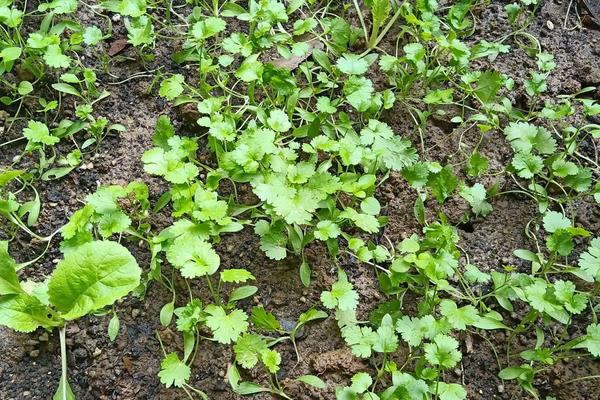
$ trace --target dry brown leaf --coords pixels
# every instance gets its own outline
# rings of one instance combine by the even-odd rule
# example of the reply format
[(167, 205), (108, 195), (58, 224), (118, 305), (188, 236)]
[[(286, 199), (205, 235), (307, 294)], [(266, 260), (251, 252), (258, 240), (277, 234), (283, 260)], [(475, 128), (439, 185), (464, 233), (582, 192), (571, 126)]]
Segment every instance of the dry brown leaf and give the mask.
[(317, 39), (313, 39), (304, 42), (309, 44), (309, 48), (305, 54), (301, 56), (292, 55), (289, 59), (283, 58), (276, 59), (271, 61), (271, 64), (279, 68), (284, 68), (290, 70), (290, 71), (295, 69), (310, 56), (315, 48), (322, 50), (324, 47), (323, 43)]
[(127, 45), (128, 44), (127, 39), (117, 39), (111, 43), (110, 47), (108, 51), (108, 55), (112, 57), (124, 50)]

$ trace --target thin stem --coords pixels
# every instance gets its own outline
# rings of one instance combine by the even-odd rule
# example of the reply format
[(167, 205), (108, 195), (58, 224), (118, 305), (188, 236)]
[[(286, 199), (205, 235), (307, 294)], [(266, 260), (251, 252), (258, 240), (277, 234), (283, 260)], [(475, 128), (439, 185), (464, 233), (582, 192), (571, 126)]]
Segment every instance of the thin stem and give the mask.
[(68, 389), (67, 372), (67, 363), (66, 340), (66, 326), (64, 326), (59, 329), (60, 346), (61, 354), (61, 381), (62, 385), (61, 386), (62, 390), (60, 395), (62, 399), (66, 400), (68, 397), (68, 392), (67, 387)]

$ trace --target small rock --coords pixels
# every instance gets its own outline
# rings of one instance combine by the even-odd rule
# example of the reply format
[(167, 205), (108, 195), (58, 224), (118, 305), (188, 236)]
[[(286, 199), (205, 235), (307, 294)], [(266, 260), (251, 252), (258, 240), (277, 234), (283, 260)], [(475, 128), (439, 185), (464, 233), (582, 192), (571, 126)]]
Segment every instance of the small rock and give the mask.
[(94, 357), (95, 357), (99, 356), (102, 352), (102, 350), (97, 347), (94, 349), (93, 356)]
[(37, 350), (33, 350), (29, 352), (29, 356), (32, 358), (37, 358), (39, 356), (40, 352), (40, 351), (36, 349)]
[(23, 397), (27, 397), (31, 395), (31, 392), (29, 391), (24, 391), (22, 394)]
[(300, 302), (305, 303), (307, 302), (307, 299), (303, 296), (299, 298)]
[(119, 22), (121, 19), (121, 15), (119, 14), (114, 14), (112, 17), (112, 21), (115, 22)]
[(133, 318), (135, 318), (140, 315), (140, 310), (136, 308), (134, 308), (133, 310), (132, 308), (131, 314)]
[(504, 385), (500, 384), (497, 387), (498, 392), (500, 393), (504, 393)]
[(552, 21), (548, 20), (546, 23), (547, 27), (549, 30), (553, 30), (554, 29), (554, 25)]
[(49, 341), (49, 337), (47, 332), (43, 332), (38, 338), (39, 341), (41, 342), (45, 342)]

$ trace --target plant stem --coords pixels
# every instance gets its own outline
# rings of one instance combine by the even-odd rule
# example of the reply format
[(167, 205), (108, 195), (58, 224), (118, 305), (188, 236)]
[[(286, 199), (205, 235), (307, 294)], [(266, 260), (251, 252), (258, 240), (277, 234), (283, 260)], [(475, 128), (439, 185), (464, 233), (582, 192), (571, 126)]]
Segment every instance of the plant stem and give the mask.
[(60, 346), (61, 354), (61, 376), (60, 380), (62, 384), (62, 392), (60, 395), (63, 400), (67, 400), (67, 390), (68, 386), (67, 379), (67, 363), (66, 340), (66, 326), (64, 326), (59, 329)]

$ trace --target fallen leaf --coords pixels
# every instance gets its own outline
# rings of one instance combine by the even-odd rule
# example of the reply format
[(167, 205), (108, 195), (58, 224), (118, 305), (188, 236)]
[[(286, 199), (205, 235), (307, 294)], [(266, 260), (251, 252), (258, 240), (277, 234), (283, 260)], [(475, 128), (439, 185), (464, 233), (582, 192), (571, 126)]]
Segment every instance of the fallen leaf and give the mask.
[(597, 0), (581, 0), (584, 6), (588, 13), (590, 18), (594, 24), (598, 27), (600, 27), (600, 2)]
[(124, 368), (128, 371), (127, 372), (131, 374), (134, 368), (133, 367), (133, 363), (131, 357), (127, 356), (124, 356), (122, 359)]
[(124, 50), (127, 45), (128, 44), (127, 39), (117, 39), (111, 43), (110, 47), (108, 51), (108, 55), (112, 57)]
[(323, 43), (317, 39), (312, 39), (303, 42), (308, 44), (309, 48), (304, 55), (300, 56), (292, 55), (289, 59), (283, 58), (276, 59), (271, 61), (271, 64), (279, 68), (284, 68), (290, 70), (294, 70), (304, 61), (310, 56), (315, 48), (322, 50), (324, 47)]

